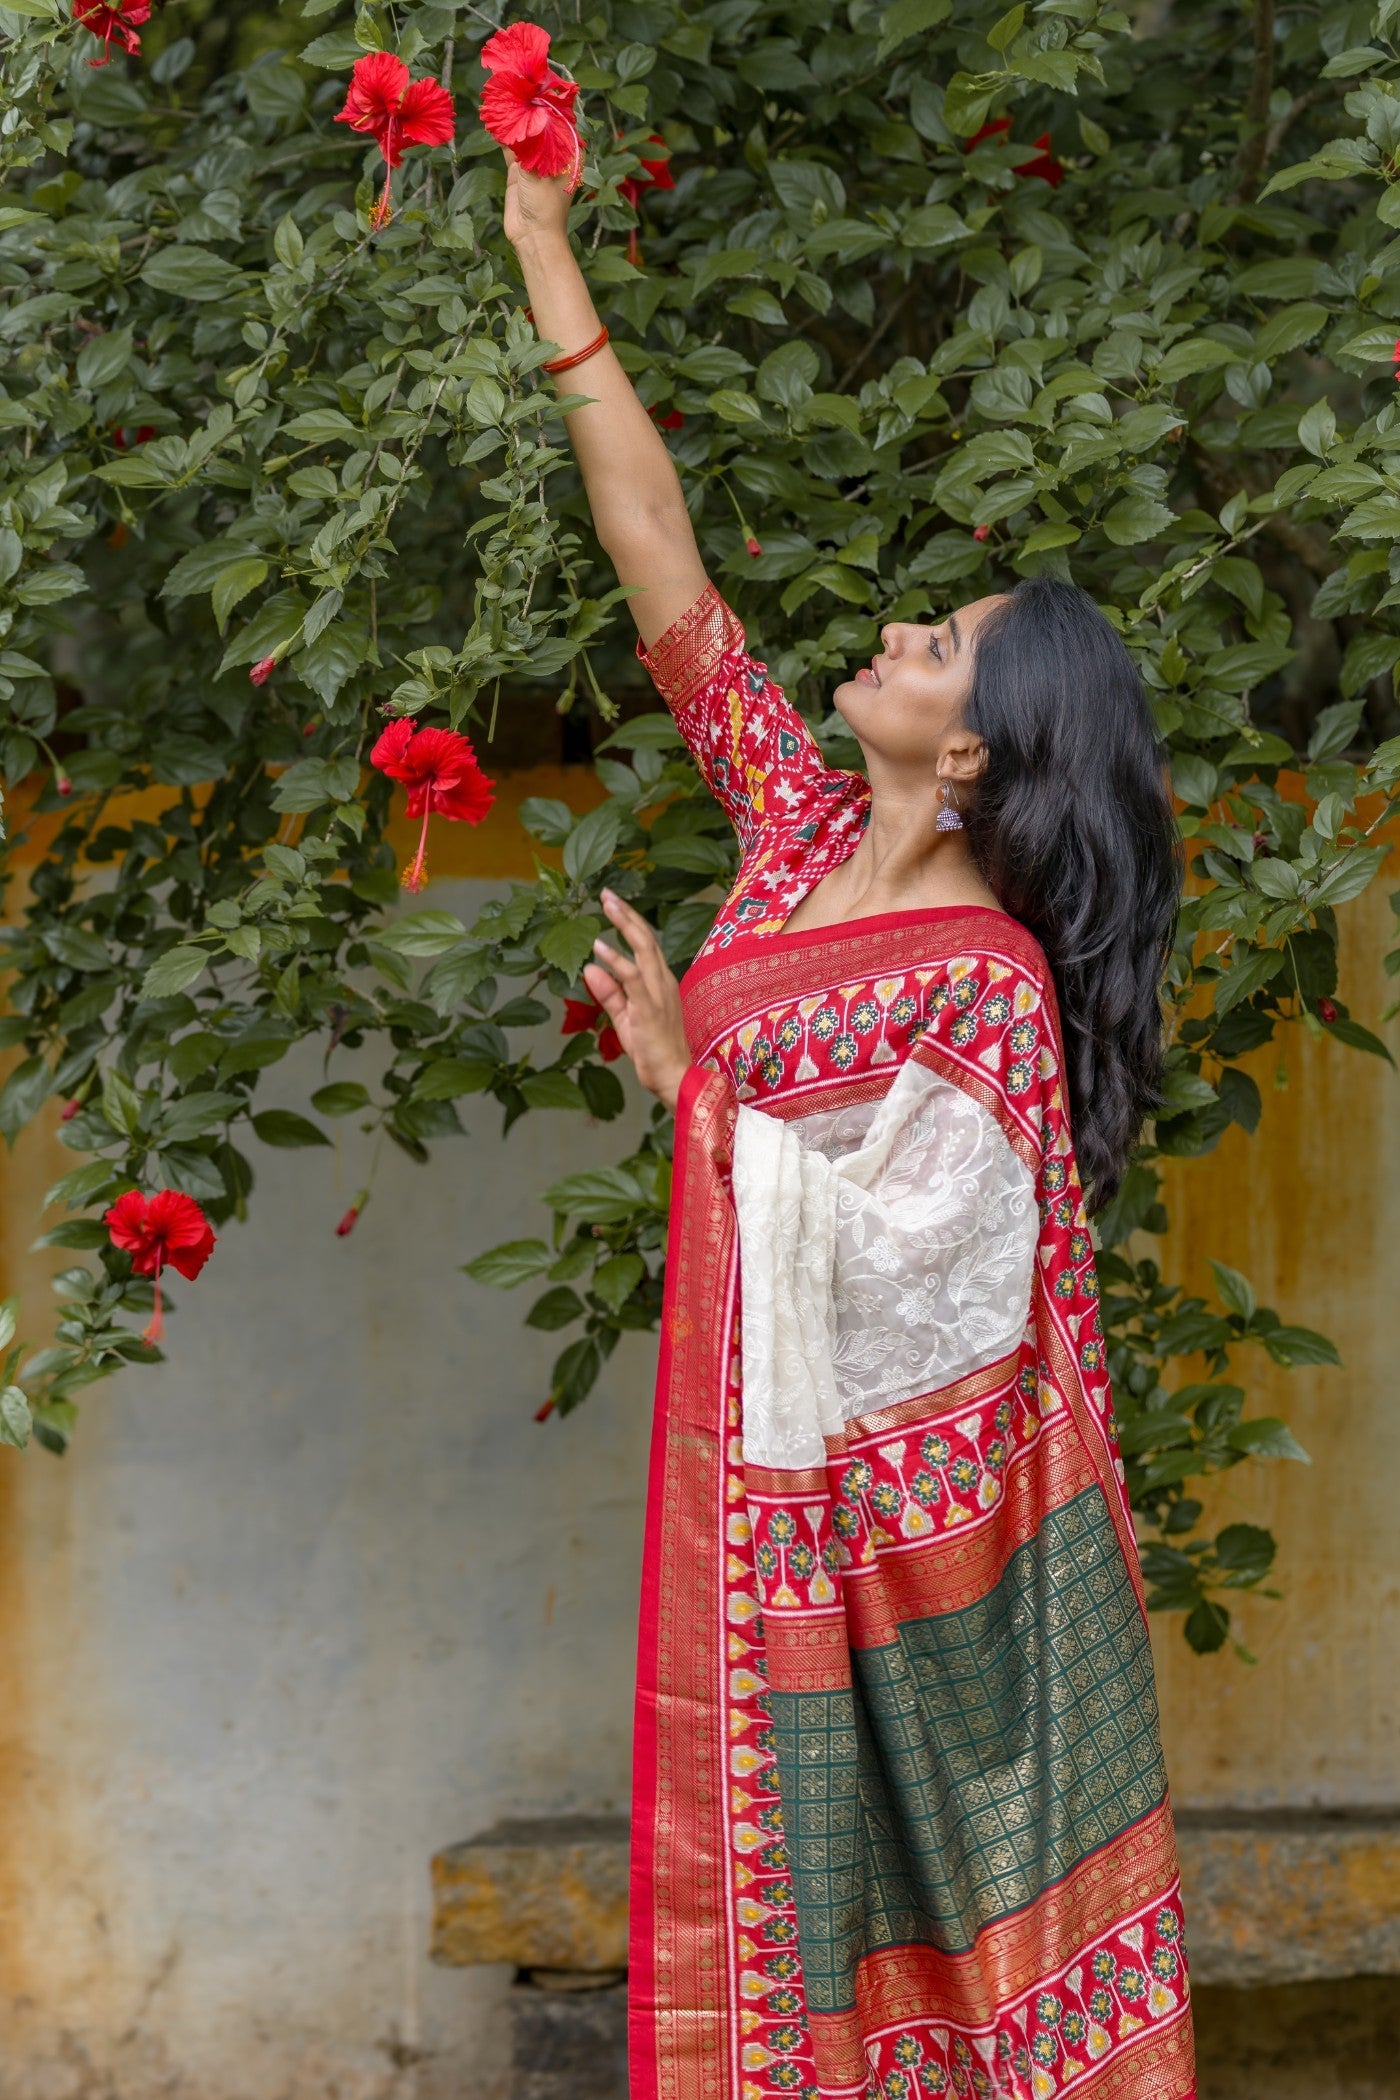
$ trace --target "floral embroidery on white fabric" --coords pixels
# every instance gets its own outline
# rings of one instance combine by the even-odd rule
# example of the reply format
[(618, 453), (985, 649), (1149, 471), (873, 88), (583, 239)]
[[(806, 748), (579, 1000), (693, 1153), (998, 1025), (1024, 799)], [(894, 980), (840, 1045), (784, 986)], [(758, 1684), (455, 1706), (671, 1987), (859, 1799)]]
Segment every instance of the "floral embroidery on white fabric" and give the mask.
[(1007, 1353), (1026, 1325), (1039, 1220), (1032, 1175), (989, 1112), (962, 1089), (923, 1064), (906, 1062), (882, 1102), (828, 1111), (783, 1124), (756, 1108), (739, 1107), (735, 1137), (733, 1189), (739, 1227), (743, 1305), (744, 1457), (750, 1463), (784, 1469), (822, 1464), (826, 1438), (862, 1414), (937, 1389)]

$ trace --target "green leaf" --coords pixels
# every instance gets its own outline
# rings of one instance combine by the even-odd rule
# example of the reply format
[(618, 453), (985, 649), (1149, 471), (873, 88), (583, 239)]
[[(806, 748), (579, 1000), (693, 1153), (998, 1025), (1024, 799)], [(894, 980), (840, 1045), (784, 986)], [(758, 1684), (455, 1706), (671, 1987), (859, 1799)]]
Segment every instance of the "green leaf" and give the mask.
[(881, 64), (907, 39), (921, 35), (941, 25), (951, 13), (951, 0), (892, 0), (892, 4), (885, 7), (879, 19), (879, 39), (876, 49), (876, 61)]
[(190, 943), (177, 943), (162, 954), (145, 972), (141, 981), (141, 997), (149, 999), (166, 998), (184, 991), (198, 979), (212, 959), (208, 950)]
[(1212, 1259), (1210, 1266), (1215, 1276), (1218, 1294), (1229, 1311), (1238, 1315), (1247, 1323), (1252, 1319), (1256, 1308), (1256, 1299), (1252, 1285), (1243, 1274)]
[(232, 295), (240, 281), (239, 273), (229, 262), (204, 247), (177, 243), (157, 250), (147, 260), (139, 273), (144, 282), (159, 291), (197, 302), (206, 302)]
[(252, 1129), (263, 1143), (280, 1148), (297, 1148), (315, 1145), (328, 1145), (330, 1141), (326, 1134), (308, 1119), (298, 1113), (283, 1109), (270, 1109), (251, 1116)]
[(212, 607), (219, 633), (225, 633), (229, 612), (251, 591), (267, 579), (268, 563), (260, 558), (246, 557), (223, 569), (212, 588)]
[(621, 1222), (646, 1205), (645, 1197), (633, 1176), (624, 1169), (615, 1167), (598, 1169), (569, 1176), (545, 1190), (543, 1199), (552, 1208), (585, 1224)]
[(557, 1331), (583, 1315), (585, 1307), (575, 1292), (566, 1286), (561, 1285), (552, 1288), (535, 1301), (526, 1316), (526, 1325), (546, 1331)]
[(424, 1100), (446, 1100), (486, 1090), (495, 1076), (496, 1066), (488, 1061), (447, 1057), (436, 1059), (425, 1068), (414, 1084), (414, 1098)]
[(553, 1258), (549, 1247), (540, 1239), (525, 1239), (500, 1244), (463, 1265), (464, 1272), (478, 1283), (503, 1288), (514, 1288), (521, 1282), (546, 1270)]
[(293, 215), (287, 211), (280, 220), (274, 234), (273, 246), (276, 257), (287, 269), (294, 269), (301, 261), (305, 246), (304, 239)]
[(565, 873), (574, 883), (586, 883), (606, 867), (614, 852), (621, 829), (623, 814), (615, 803), (607, 802), (594, 809), (578, 821), (564, 846), (563, 861)]
[(1350, 1047), (1379, 1056), (1394, 1066), (1395, 1060), (1385, 1042), (1362, 1025), (1346, 1017), (1340, 1017), (1326, 1024), (1327, 1032)]
[(613, 1311), (617, 1310), (631, 1295), (646, 1273), (646, 1265), (640, 1256), (624, 1253), (610, 1257), (601, 1264), (593, 1274), (590, 1285), (591, 1292)]
[(311, 1104), (319, 1113), (332, 1116), (341, 1116), (354, 1113), (370, 1105), (370, 1096), (367, 1088), (359, 1082), (342, 1081), (326, 1084), (311, 1095)]
[(48, 1096), (52, 1087), (52, 1073), (45, 1059), (36, 1055), (25, 1059), (12, 1071), (0, 1092), (0, 1133), (8, 1144), (12, 1144), (20, 1129), (27, 1124)]
[(33, 1426), (33, 1419), (27, 1398), (22, 1389), (15, 1385), (7, 1385), (0, 1392), (0, 1443), (22, 1450), (27, 1446)]
[(1107, 537), (1117, 546), (1134, 546), (1159, 537), (1177, 523), (1176, 515), (1167, 505), (1140, 492), (1135, 491), (1123, 498), (1110, 509), (1103, 521), (1103, 528)]
[(583, 965), (592, 955), (594, 942), (605, 930), (604, 921), (594, 914), (557, 920), (540, 934), (537, 945), (542, 959), (564, 972), (571, 982), (576, 979)]
[(1232, 1448), (1257, 1457), (1281, 1458), (1311, 1463), (1310, 1457), (1281, 1419), (1265, 1417), (1239, 1423), (1228, 1432), (1227, 1441)]
[(397, 953), (417, 957), (438, 956), (466, 937), (466, 926), (452, 913), (438, 909), (423, 909), (408, 913), (377, 930), (377, 938), (382, 945)]
[(584, 1110), (587, 1104), (577, 1082), (565, 1071), (548, 1070), (526, 1075), (518, 1082), (522, 1096), (530, 1107)]
[(1224, 1644), (1229, 1635), (1230, 1614), (1213, 1600), (1202, 1599), (1188, 1615), (1183, 1628), (1187, 1642), (1196, 1653), (1205, 1654), (1217, 1652)]
[(133, 330), (128, 327), (94, 337), (84, 345), (76, 360), (76, 375), (80, 386), (93, 390), (108, 385), (124, 371), (130, 361), (133, 345)]
[(1266, 1349), (1275, 1360), (1291, 1367), (1306, 1365), (1339, 1365), (1342, 1360), (1333, 1342), (1312, 1330), (1297, 1326), (1282, 1325), (1269, 1330), (1262, 1338)]
[(551, 1378), (550, 1395), (560, 1416), (570, 1412), (581, 1403), (596, 1381), (603, 1360), (597, 1344), (591, 1337), (583, 1337), (568, 1346), (556, 1361)]
[(1238, 350), (1211, 337), (1197, 336), (1178, 342), (1165, 352), (1155, 368), (1155, 377), (1159, 384), (1171, 385), (1184, 378), (1220, 368), (1237, 360), (1239, 356)]

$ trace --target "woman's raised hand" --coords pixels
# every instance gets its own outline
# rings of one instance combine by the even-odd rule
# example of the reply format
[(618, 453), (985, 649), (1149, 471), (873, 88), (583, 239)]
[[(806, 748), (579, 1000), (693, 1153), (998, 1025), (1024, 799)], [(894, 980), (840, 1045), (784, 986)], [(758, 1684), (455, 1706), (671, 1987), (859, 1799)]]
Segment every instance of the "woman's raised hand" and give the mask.
[(569, 212), (569, 195), (566, 176), (546, 177), (526, 172), (511, 149), (505, 148), (507, 184), (502, 227), (508, 240), (516, 247), (542, 237), (556, 236), (562, 239), (566, 236)]
[(607, 917), (627, 939), (634, 959), (628, 960), (601, 938), (593, 945), (599, 961), (587, 964), (582, 975), (590, 995), (604, 1008), (642, 1084), (672, 1110), (676, 1107), (682, 1077), (691, 1062), (683, 1026), (679, 988), (652, 929), (628, 904), (607, 889), (600, 896)]

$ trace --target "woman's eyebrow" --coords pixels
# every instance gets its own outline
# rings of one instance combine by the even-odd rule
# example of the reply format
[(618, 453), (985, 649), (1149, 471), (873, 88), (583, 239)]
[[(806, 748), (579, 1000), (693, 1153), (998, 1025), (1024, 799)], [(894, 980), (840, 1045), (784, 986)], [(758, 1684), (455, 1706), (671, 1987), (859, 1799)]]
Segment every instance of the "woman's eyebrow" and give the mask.
[(955, 654), (960, 653), (961, 642), (958, 624), (955, 616), (950, 615), (948, 621), (948, 628), (951, 635)]

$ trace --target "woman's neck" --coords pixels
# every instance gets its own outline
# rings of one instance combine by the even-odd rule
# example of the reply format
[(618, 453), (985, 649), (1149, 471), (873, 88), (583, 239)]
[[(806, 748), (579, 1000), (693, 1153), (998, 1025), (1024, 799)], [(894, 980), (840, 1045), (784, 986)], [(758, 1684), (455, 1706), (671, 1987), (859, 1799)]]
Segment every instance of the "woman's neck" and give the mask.
[(936, 821), (940, 803), (936, 783), (883, 788), (873, 780), (870, 814), (865, 831), (851, 855), (802, 899), (786, 922), (786, 930), (799, 930), (882, 914), (964, 904), (999, 908), (995, 897), (974, 866), (964, 829), (938, 831)]

